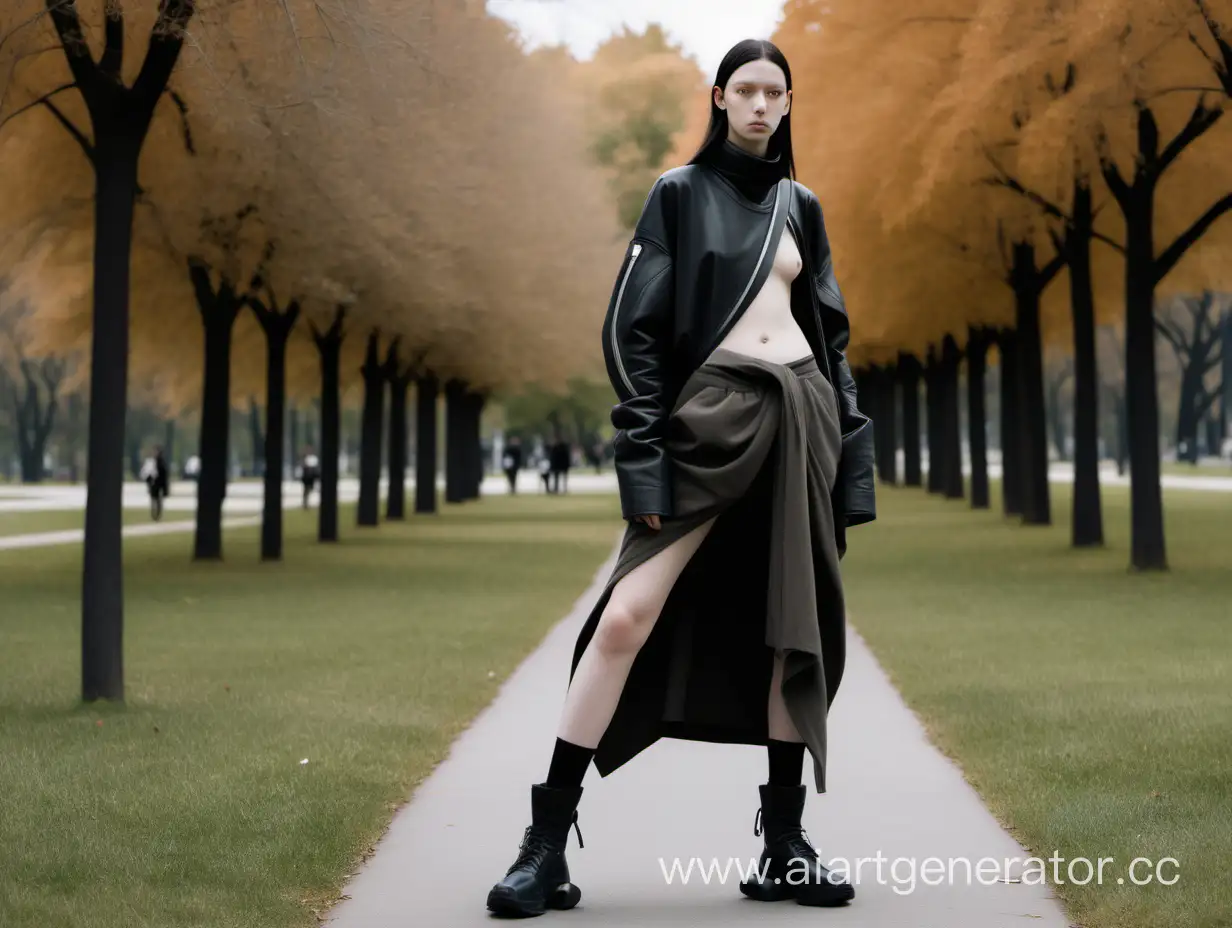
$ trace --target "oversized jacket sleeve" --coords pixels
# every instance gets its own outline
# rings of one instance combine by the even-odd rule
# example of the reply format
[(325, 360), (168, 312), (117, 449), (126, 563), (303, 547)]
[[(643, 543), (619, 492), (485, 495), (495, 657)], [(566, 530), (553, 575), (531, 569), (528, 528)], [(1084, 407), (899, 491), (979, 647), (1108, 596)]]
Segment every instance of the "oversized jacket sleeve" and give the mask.
[(674, 191), (669, 180), (659, 176), (649, 193), (617, 274), (602, 331), (603, 348), (609, 377), (619, 401), (610, 414), (616, 430), (613, 446), (623, 517), (628, 519), (641, 514), (658, 514), (664, 517), (672, 515), (670, 460), (664, 445), (664, 431), (669, 410), (665, 408), (665, 370), (672, 337), (674, 310)]
[(841, 511), (844, 526), (852, 526), (872, 521), (876, 518), (874, 469), (875, 457), (873, 422), (859, 410), (856, 384), (846, 357), (846, 351), (850, 338), (850, 322), (845, 303), (837, 282), (822, 209), (817, 197), (810, 192), (808, 199), (809, 240), (812, 246), (811, 265), (821, 313), (821, 324), (825, 339), (829, 365), (839, 400), (840, 423), (843, 435), (842, 452), (836, 484), (836, 502)]

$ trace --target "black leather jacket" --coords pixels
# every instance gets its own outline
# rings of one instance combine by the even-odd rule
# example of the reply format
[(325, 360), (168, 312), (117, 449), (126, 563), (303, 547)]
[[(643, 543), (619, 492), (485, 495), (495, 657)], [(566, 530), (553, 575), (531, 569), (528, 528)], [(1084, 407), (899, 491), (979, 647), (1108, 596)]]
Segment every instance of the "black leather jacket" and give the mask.
[(650, 189), (616, 279), (601, 333), (607, 370), (619, 400), (610, 417), (617, 430), (613, 446), (623, 516), (627, 519), (640, 514), (672, 515), (670, 460), (663, 443), (666, 421), (683, 384), (721, 341), (754, 298), (770, 273), (778, 238), (790, 226), (801, 246), (803, 269), (791, 287), (791, 308), (823, 372), (836, 387), (844, 442), (834, 500), (841, 548), (845, 548), (844, 528), (875, 519), (872, 421), (858, 409), (856, 387), (845, 354), (849, 338), (848, 314), (835, 278), (821, 206), (813, 191), (789, 178), (770, 189), (762, 202), (753, 202), (723, 175), (700, 163), (666, 170)]

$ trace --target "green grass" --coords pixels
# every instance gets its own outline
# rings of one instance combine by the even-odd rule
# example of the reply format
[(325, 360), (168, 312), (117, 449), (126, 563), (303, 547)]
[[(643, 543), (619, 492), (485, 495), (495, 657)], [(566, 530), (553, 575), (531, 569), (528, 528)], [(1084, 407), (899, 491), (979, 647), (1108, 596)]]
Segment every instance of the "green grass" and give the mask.
[(187, 534), (126, 540), (126, 708), (79, 705), (79, 547), (0, 552), (0, 796), (0, 924), (8, 928), (153, 928), (312, 925), (383, 831), (394, 811), (552, 624), (568, 610), (619, 538), (619, 508), (614, 496), (500, 497), (448, 509), (444, 515), (358, 533), (349, 506), (342, 512), (343, 544), (323, 547), (312, 542), (315, 513), (288, 512), (285, 562), (259, 563), (256, 528), (228, 532), (225, 564), (193, 565)]
[[(315, 514), (288, 510), (285, 563), (259, 564), (256, 527), (228, 532), (226, 564), (192, 565), (187, 534), (125, 541), (127, 708), (78, 705), (78, 547), (0, 552), (0, 926), (72, 926), (81, 928), (311, 925), (382, 832), (392, 814), (550, 625), (566, 611), (616, 541), (619, 524), (615, 497), (495, 497), (427, 519), (358, 534), (345, 506), (343, 545), (323, 548), (312, 542)], [(1178, 859), (1180, 880), (1175, 886), (1056, 885), (1076, 924), (1088, 928), (1227, 928), (1232, 915), (1232, 494), (1166, 490), (1170, 572), (1138, 575), (1128, 572), (1127, 492), (1105, 489), (1106, 550), (1068, 549), (1068, 486), (1053, 485), (1055, 526), (1026, 528), (989, 513), (913, 490), (880, 489), (880, 521), (854, 530), (844, 570), (852, 619), (941, 749), (956, 760), (995, 814), (1031, 852), (1043, 856)]]
[(1126, 490), (1105, 489), (1106, 550), (1069, 550), (1069, 487), (1053, 485), (1054, 527), (1023, 527), (1001, 517), (997, 498), (991, 512), (973, 513), (965, 502), (941, 500), (916, 489), (880, 489), (880, 521), (853, 530), (844, 570), (852, 620), (942, 750), (956, 760), (994, 813), (1035, 856), (1115, 857), (1122, 869), (1134, 857), (1178, 859), (1180, 880), (1175, 886), (1061, 885), (1054, 888), (1082, 928), (1227, 928), (1232, 916), (1232, 494), (1165, 490), (1169, 573), (1128, 573), (1128, 504)]
[[(75, 529), (81, 529), (84, 524), (84, 508), (70, 510), (0, 511), (0, 537)], [(152, 522), (148, 508), (130, 508), (123, 510), (124, 525), (148, 524)], [(188, 520), (194, 518), (191, 511), (164, 510), (162, 521), (167, 522)]]

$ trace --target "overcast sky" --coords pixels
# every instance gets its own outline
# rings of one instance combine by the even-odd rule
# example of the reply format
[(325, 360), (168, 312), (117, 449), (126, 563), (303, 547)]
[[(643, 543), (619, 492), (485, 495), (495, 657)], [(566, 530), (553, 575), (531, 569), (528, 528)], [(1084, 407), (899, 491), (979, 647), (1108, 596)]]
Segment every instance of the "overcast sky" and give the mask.
[(708, 79), (712, 79), (723, 56), (730, 47), (745, 38), (769, 38), (781, 16), (783, 0), (488, 0), (488, 11), (516, 25), (529, 51), (543, 44), (565, 43), (577, 58), (589, 58), (603, 40), (626, 24), (635, 31), (641, 31), (649, 22), (659, 22), (670, 37), (696, 58)]

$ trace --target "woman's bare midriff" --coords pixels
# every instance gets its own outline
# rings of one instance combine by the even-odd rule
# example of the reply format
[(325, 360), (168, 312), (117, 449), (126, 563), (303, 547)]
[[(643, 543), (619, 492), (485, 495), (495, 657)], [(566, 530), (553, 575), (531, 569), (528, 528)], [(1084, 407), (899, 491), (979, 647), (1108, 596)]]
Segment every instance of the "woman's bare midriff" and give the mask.
[(791, 284), (803, 268), (800, 255), (789, 229), (784, 228), (771, 270), (762, 287), (740, 318), (717, 347), (775, 363), (787, 364), (811, 355), (812, 349), (791, 312)]

